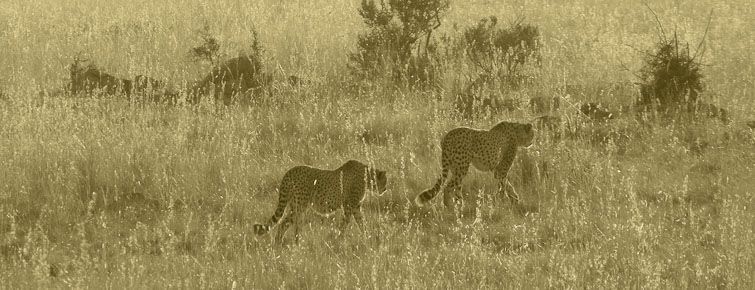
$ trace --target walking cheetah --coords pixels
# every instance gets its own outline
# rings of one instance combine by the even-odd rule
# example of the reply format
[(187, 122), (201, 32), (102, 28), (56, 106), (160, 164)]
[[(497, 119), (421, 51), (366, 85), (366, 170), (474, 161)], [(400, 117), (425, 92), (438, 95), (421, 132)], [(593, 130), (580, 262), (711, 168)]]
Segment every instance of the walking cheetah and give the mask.
[[(441, 159), (441, 175), (433, 187), (424, 191), (415, 198), (415, 203), (419, 206), (423, 206), (440, 192), (444, 192), (444, 205), (449, 208), (455, 199), (459, 199), (458, 191), (471, 163), (480, 171), (493, 171), (495, 178), (499, 180), (499, 189), (503, 190), (506, 175), (513, 162), (518, 147), (527, 147), (531, 145), (534, 138), (534, 131), (531, 124), (526, 124), (506, 122), (501, 122), (489, 130), (481, 130), (463, 127), (452, 129), (441, 139), (441, 148), (442, 154)], [(513, 197), (516, 202), (519, 198), (509, 193), (509, 198)], [(442, 188), (447, 179), (446, 187)], [(451, 188), (451, 193), (445, 190)]]
[(275, 241), (280, 244), (284, 235), (290, 225), (294, 224), (295, 239), (298, 244), (299, 238), (299, 218), (311, 205), (319, 214), (328, 215), (341, 208), (344, 210), (344, 216), (339, 229), (342, 236), (352, 216), (363, 232), (363, 219), (361, 211), (361, 202), (365, 197), (365, 189), (375, 190), (380, 194), (385, 193), (387, 180), (386, 172), (372, 168), (358, 161), (351, 160), (334, 170), (326, 170), (305, 166), (296, 166), (289, 170), (283, 177), (279, 190), (279, 200), (276, 210), (267, 224), (254, 224), (254, 231), (258, 236), (269, 232), (270, 228), (277, 224), (288, 206), (288, 214), (280, 223)]

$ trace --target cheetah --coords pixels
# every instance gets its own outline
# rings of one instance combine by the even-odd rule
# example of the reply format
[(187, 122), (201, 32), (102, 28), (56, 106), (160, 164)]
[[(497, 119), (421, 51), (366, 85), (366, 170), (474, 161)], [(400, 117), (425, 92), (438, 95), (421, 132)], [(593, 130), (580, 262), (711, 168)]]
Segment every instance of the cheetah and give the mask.
[[(311, 206), (321, 215), (329, 215), (341, 208), (345, 211), (339, 229), (342, 236), (352, 217), (353, 216), (361, 231), (364, 231), (361, 203), (365, 196), (365, 189), (375, 190), (380, 194), (385, 193), (387, 180), (386, 172), (368, 166), (358, 161), (351, 160), (334, 170), (327, 170), (306, 166), (296, 166), (285, 173), (280, 184), (278, 205), (273, 215), (266, 224), (254, 224), (254, 234), (261, 235), (265, 234), (280, 221), (275, 241), (281, 244), (284, 235), (289, 226), (294, 225), (295, 239), (298, 244), (299, 238), (299, 221), (303, 213)], [(281, 220), (287, 206), (289, 214)]]
[[(444, 192), (444, 206), (451, 207), (455, 199), (460, 199), (458, 193), (462, 180), (467, 173), (470, 163), (479, 170), (487, 172), (492, 171), (499, 182), (499, 189), (504, 190), (507, 173), (513, 162), (518, 147), (527, 147), (532, 144), (534, 137), (534, 130), (531, 124), (527, 124), (507, 122), (500, 122), (489, 130), (482, 130), (464, 127), (452, 129), (441, 139), (441, 176), (433, 186), (416, 196), (415, 203), (419, 206), (424, 206), (440, 192)], [(508, 197), (518, 202), (518, 196), (512, 196), (509, 192)], [(446, 192), (450, 188), (452, 193)], [(447, 181), (446, 187), (442, 188)]]

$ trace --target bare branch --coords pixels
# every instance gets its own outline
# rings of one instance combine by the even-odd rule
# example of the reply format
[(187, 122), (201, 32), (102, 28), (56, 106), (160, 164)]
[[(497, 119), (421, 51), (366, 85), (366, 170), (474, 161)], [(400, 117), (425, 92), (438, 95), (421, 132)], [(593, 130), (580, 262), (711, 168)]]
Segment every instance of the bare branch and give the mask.
[(708, 21), (704, 34), (697, 48), (693, 57), (692, 56), (692, 61), (694, 61), (698, 56), (698, 52), (701, 59), (704, 53), (704, 49), (702, 49), (703, 44), (707, 36), (712, 20), (713, 10), (712, 8), (709, 14)]
[(658, 26), (658, 28), (660, 31), (661, 41), (662, 39), (663, 43), (667, 43), (668, 42), (665, 31), (660, 21), (658, 16), (655, 12), (647, 3), (643, 3), (644, 6), (651, 12), (655, 19)]
[(641, 76), (630, 69), (627, 66), (622, 60), (617, 57), (617, 59), (619, 62), (619, 63), (623, 70), (630, 72), (632, 75), (636, 77), (636, 78), (641, 80), (642, 78)]
[(648, 57), (655, 58), (655, 59), (659, 59), (659, 57), (648, 52), (637, 48), (632, 46), (628, 44), (623, 44), (626, 46), (636, 51), (637, 52), (642, 54)]

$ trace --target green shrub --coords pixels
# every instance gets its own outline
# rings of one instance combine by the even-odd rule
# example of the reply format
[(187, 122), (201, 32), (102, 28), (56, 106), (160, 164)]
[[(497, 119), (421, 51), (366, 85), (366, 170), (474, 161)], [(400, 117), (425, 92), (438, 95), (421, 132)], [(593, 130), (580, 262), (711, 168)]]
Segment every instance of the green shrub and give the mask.
[[(82, 60), (78, 55), (68, 67), (70, 79), (66, 89), (71, 94), (77, 94), (81, 93), (88, 94), (107, 95), (126, 94), (130, 94), (132, 84), (130, 80), (120, 78), (103, 71), (95, 65), (87, 60)], [(88, 64), (84, 65), (85, 61)]]
[(668, 37), (657, 15), (648, 5), (647, 7), (655, 18), (658, 26), (658, 40), (655, 49), (644, 53), (644, 63), (639, 73), (641, 94), (636, 106), (645, 111), (650, 107), (656, 106), (657, 110), (665, 114), (681, 112), (694, 113), (697, 109), (700, 94), (704, 89), (702, 81), (703, 77), (700, 61), (698, 57), (702, 58), (702, 52), (701, 48), (707, 34), (711, 18), (708, 19), (708, 26), (695, 54), (691, 55), (688, 43), (681, 44), (676, 30), (672, 38)]
[(465, 109), (460, 111), (463, 116), (474, 116), (489, 110), (488, 108), (495, 108), (491, 113), (496, 114), (502, 111), (519, 107), (510, 101), (499, 98), (503, 89), (520, 87), (529, 77), (524, 72), (525, 64), (532, 62), (539, 63), (540, 59), (539, 48), (540, 50), (539, 30), (535, 25), (523, 24), (520, 18), (506, 28), (499, 27), (497, 18), (492, 16), (481, 20), (476, 24), (464, 29), (459, 37), (454, 40), (449, 51), (449, 57), (455, 61), (470, 64), (472, 77), (470, 83), (455, 92), (455, 107)]
[(350, 66), (353, 74), (361, 79), (373, 79), (377, 77), (389, 77), (394, 83), (405, 84), (412, 86), (423, 86), (432, 85), (437, 82), (439, 74), (439, 59), (436, 52), (436, 45), (432, 37), (432, 32), (440, 26), (442, 14), (448, 9), (449, 0), (394, 0), (382, 1), (378, 4), (373, 0), (363, 0), (359, 12), (365, 23), (368, 27), (368, 31), (358, 36), (356, 52), (349, 53)]
[(518, 19), (506, 28), (500, 28), (496, 17), (492, 16), (481, 20), (477, 24), (465, 29), (458, 41), (456, 49), (462, 52), (471, 63), (485, 74), (497, 76), (501, 78), (516, 79), (521, 73), (522, 67), (527, 63), (533, 60), (539, 64), (541, 58), (539, 51), (541, 46), (539, 29), (534, 25), (522, 23), (522, 19)]
[(254, 93), (271, 82), (271, 75), (264, 73), (263, 49), (259, 41), (257, 31), (252, 30), (252, 41), (247, 52), (241, 54), (237, 57), (229, 59), (221, 63), (218, 60), (219, 56), (218, 52), (219, 46), (213, 37), (207, 33), (203, 33), (204, 43), (200, 46), (193, 48), (190, 53), (197, 59), (205, 59), (214, 64), (213, 69), (189, 89), (187, 99), (188, 103), (195, 104), (199, 102), (202, 96), (211, 94), (215, 100), (227, 105), (241, 101), (242, 103), (249, 101), (250, 94)]
[(639, 105), (643, 106), (658, 105), (658, 109), (665, 112), (674, 111), (686, 105), (689, 110), (694, 107), (703, 88), (702, 80), (703, 76), (700, 70), (700, 65), (690, 53), (688, 45), (681, 45), (675, 32), (673, 39), (668, 39), (664, 36), (660, 37), (655, 50), (647, 53), (639, 76), (641, 80), (641, 93)]
[[(220, 56), (220, 45), (215, 37), (211, 34), (211, 28), (209, 24), (205, 24), (198, 32), (202, 41), (198, 46), (192, 48), (189, 53), (194, 61), (205, 61), (205, 60), (214, 65)], [(255, 36), (255, 43), (256, 41), (256, 34)]]

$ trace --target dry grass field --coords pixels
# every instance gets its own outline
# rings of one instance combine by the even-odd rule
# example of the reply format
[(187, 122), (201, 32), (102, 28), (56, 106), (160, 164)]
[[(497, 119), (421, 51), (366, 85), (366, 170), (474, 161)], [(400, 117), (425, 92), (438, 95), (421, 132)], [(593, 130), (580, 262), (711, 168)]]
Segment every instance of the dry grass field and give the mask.
[[(704, 100), (728, 110), (731, 123), (710, 119), (682, 122), (659, 119), (642, 122), (630, 114), (596, 124), (574, 113), (581, 102), (601, 102), (615, 108), (632, 103), (640, 95), (633, 72), (641, 69), (643, 54), (636, 49), (651, 49), (658, 37), (656, 18), (640, 1), (453, 1), (436, 36), (451, 35), (491, 14), (505, 22), (523, 16), (542, 31), (542, 64), (529, 84), (502, 94), (523, 103), (535, 97), (560, 97), (563, 101), (558, 114), (578, 130), (565, 139), (540, 130), (534, 145), (521, 152), (508, 176), (522, 201), (514, 205), (498, 194), (492, 174), (471, 170), (462, 187), (466, 203), (459, 213), (446, 210), (438, 197), (423, 209), (411, 203), (416, 195), (433, 184), (440, 171), (440, 138), (450, 129), (461, 126), (488, 128), (501, 121), (530, 122), (536, 115), (525, 106), (508, 112), (462, 118), (455, 112), (451, 90), (469, 79), (453, 68), (445, 70), (440, 90), (396, 89), (379, 83), (356, 86), (349, 77), (347, 54), (355, 49), (357, 35), (365, 30), (356, 0), (258, 1), (219, 0), (111, 1), (3, 0), (0, 11), (0, 288), (234, 288), (238, 289), (425, 288), (475, 289), (542, 288), (751, 288), (755, 283), (755, 131), (746, 125), (755, 118), (755, 1), (656, 1), (651, 4), (666, 30), (676, 29), (693, 51), (703, 38), (710, 11), (714, 11), (704, 45)], [(164, 81), (174, 88), (185, 88), (209, 70), (209, 64), (190, 60), (188, 52), (201, 41), (198, 32), (206, 25), (221, 44), (221, 54), (232, 58), (248, 47), (254, 30), (258, 32), (266, 69), (273, 77), (270, 91), (244, 106), (133, 104), (117, 96), (96, 98), (50, 93), (67, 85), (71, 60), (82, 53), (102, 69), (124, 79), (144, 74)], [(251, 225), (269, 219), (279, 198), (276, 190), (286, 169), (302, 164), (331, 169), (352, 158), (389, 171), (389, 192), (364, 199), (365, 235), (352, 224), (344, 239), (337, 239), (336, 218), (308, 214), (300, 244), (274, 245), (270, 236), (254, 236)], [(292, 74), (308, 81), (293, 87), (283, 80)]]

